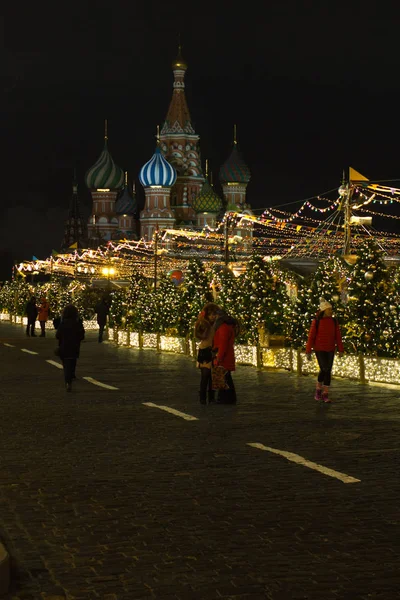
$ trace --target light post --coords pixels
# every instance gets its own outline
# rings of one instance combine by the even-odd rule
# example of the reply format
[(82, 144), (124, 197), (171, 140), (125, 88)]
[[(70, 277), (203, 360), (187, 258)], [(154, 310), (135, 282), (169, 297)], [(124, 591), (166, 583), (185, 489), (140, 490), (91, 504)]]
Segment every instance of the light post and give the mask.
[(112, 267), (103, 267), (102, 272), (103, 275), (107, 277), (107, 288), (109, 292), (111, 284), (110, 280), (110, 276), (111, 278), (115, 273), (115, 269)]

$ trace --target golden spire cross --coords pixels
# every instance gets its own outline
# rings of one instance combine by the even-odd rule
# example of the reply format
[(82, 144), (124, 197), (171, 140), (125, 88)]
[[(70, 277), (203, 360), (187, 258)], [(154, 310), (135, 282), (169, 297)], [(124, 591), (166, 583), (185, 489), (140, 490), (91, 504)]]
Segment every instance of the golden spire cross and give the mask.
[(108, 123), (107, 119), (105, 119), (104, 126), (105, 127), (104, 132), (105, 130), (104, 137), (105, 141), (109, 140), (108, 139)]
[(235, 123), (234, 125), (234, 143), (236, 146), (237, 142), (237, 127)]
[(208, 179), (208, 159), (206, 159), (205, 164), (205, 171), (206, 179)]
[(156, 138), (158, 144), (160, 141), (160, 128), (158, 124), (157, 126), (157, 131)]
[(128, 184), (128, 173), (129, 172), (125, 171), (125, 186), (129, 185)]

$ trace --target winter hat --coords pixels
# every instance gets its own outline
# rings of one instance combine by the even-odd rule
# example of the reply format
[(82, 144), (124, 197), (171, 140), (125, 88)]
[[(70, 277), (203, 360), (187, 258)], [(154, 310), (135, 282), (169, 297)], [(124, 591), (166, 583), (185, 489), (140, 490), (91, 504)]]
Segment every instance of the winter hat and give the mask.
[(320, 311), (324, 311), (327, 309), (332, 308), (332, 304), (327, 301), (326, 299), (321, 297), (320, 299), (320, 303), (319, 307)]

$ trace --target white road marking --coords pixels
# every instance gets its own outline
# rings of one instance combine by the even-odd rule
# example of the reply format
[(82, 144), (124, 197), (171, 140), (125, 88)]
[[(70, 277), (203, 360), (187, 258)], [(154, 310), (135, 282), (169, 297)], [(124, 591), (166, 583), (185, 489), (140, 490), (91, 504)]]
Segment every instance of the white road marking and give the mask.
[(91, 377), (84, 377), (82, 378), (93, 384), (104, 388), (114, 390), (118, 390), (119, 388), (106, 384), (103, 383)]
[(62, 364), (52, 360), (47, 360), (45, 361), (54, 366), (55, 366), (60, 369), (63, 369), (63, 365)]
[(144, 402), (143, 404), (147, 406), (157, 408), (165, 411), (180, 417), (186, 420), (190, 421), (199, 420), (199, 419), (195, 417), (174, 409), (164, 405), (158, 405), (151, 402)]
[(328, 468), (308, 460), (301, 456), (293, 453), (268, 447), (260, 443), (247, 443), (249, 446), (283, 456), (288, 460), (320, 472), (331, 477), (336, 478), (345, 483), (352, 483), (359, 482), (362, 481), (345, 474)]
[(31, 354), (36, 355), (39, 353), (34, 351), (33, 351), (23, 348), (21, 348), (21, 351), (27, 353)]
[(8, 343), (3, 342), (4, 346), (10, 347), (14, 347), (16, 346)]

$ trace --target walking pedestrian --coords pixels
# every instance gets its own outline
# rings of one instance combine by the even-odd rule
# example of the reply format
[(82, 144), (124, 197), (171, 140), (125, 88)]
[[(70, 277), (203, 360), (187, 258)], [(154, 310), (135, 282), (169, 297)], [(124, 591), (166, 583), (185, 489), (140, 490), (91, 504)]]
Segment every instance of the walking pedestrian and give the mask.
[(110, 306), (107, 297), (103, 296), (99, 303), (96, 306), (95, 311), (97, 315), (97, 322), (99, 326), (98, 342), (101, 343), (103, 340), (103, 336), (104, 330), (107, 320), (108, 315), (110, 310)]
[(214, 401), (215, 392), (212, 389), (212, 377), (211, 372), (213, 356), (212, 352), (214, 332), (214, 323), (217, 317), (217, 312), (221, 309), (216, 303), (207, 303), (200, 313), (194, 328), (194, 335), (200, 342), (198, 349), (197, 361), (197, 365), (201, 373), (199, 398), (201, 404), (207, 404), (207, 398), (209, 403)]
[(220, 309), (217, 314), (217, 317), (214, 325), (215, 331), (214, 335), (213, 350), (216, 355), (214, 362), (214, 366), (221, 366), (226, 370), (225, 375), (225, 381), (228, 387), (227, 389), (220, 389), (218, 395), (218, 403), (231, 404), (236, 404), (237, 400), (235, 388), (232, 376), (232, 371), (235, 371), (235, 356), (234, 347), (235, 339), (239, 332), (239, 325), (236, 319), (229, 315), (224, 310)]
[(35, 324), (38, 314), (37, 301), (35, 296), (32, 296), (28, 302), (26, 306), (27, 324), (26, 331), (26, 335), (34, 337), (36, 336), (35, 331)]
[(38, 308), (38, 318), (41, 329), (41, 332), (40, 337), (45, 337), (45, 333), (46, 323), (49, 317), (49, 313), (50, 307), (48, 302), (45, 296), (42, 296), (40, 300), (40, 304)]
[(342, 356), (344, 351), (340, 329), (337, 319), (332, 317), (333, 310), (332, 304), (323, 298), (320, 298), (319, 310), (316, 317), (312, 322), (309, 332), (306, 348), (307, 359), (311, 360), (311, 355), (312, 349), (314, 349), (319, 367), (319, 371), (316, 385), (315, 400), (330, 403), (329, 393), (329, 389), (331, 382), (331, 373), (333, 365), (336, 347), (339, 352), (339, 356)]
[(76, 378), (75, 372), (77, 360), (79, 357), (81, 341), (84, 339), (85, 331), (77, 309), (74, 305), (69, 305), (64, 308), (61, 321), (56, 332), (56, 337), (59, 341), (59, 355), (63, 363), (65, 384), (68, 392), (72, 391), (72, 380)]

